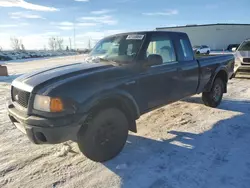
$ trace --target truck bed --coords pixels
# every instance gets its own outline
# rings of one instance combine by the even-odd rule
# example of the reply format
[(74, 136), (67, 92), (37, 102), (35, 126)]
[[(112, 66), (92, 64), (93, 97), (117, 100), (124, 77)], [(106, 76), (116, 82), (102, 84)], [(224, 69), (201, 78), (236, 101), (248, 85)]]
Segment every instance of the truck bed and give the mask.
[(228, 80), (233, 75), (234, 67), (234, 56), (231, 54), (228, 54), (224, 55), (212, 55), (200, 56), (197, 60), (200, 66), (200, 82), (199, 87), (197, 91), (197, 93), (199, 93), (205, 90), (205, 88), (208, 82), (217, 72), (217, 70), (216, 69), (222, 65), (227, 71), (228, 73)]

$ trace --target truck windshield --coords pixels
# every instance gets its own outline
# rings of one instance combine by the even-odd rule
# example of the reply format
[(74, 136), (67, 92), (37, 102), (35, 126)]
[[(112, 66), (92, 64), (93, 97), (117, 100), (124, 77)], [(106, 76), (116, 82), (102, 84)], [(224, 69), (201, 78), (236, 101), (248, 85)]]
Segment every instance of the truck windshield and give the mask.
[(114, 61), (122, 63), (128, 63), (132, 62), (139, 52), (139, 50), (142, 45), (145, 35), (143, 34), (127, 34), (125, 35), (119, 35), (102, 39), (103, 40), (99, 41), (90, 54), (90, 56), (97, 57), (99, 57), (103, 59)]
[(242, 46), (241, 44), (238, 50), (239, 51), (250, 51), (250, 41), (245, 41), (246, 42), (243, 42)]

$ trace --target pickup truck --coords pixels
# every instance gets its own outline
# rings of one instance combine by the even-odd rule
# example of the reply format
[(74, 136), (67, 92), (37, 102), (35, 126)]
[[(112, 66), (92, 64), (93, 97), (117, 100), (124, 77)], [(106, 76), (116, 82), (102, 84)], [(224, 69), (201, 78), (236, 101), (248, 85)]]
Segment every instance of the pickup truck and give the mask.
[(234, 57), (235, 55), (235, 61), (234, 74), (236, 77), (240, 77), (249, 78), (250, 76), (249, 71), (250, 73), (250, 39), (245, 39), (237, 49), (235, 48), (231, 49), (235, 52)]
[(34, 144), (52, 144), (61, 143), (69, 140), (76, 141), (81, 152), (91, 160), (100, 162), (109, 160), (116, 156), (123, 148), (128, 136), (128, 131), (137, 132), (136, 120), (143, 114), (191, 95), (202, 93), (204, 104), (211, 107), (217, 107), (221, 102), (223, 94), (227, 92), (227, 84), (233, 73), (234, 67), (234, 55), (215, 56), (196, 60), (187, 34), (178, 32), (147, 31), (141, 32), (123, 33), (107, 37), (99, 41), (89, 55), (85, 62), (65, 65), (36, 71), (19, 77), (12, 82), (11, 93), (11, 99), (8, 104), (8, 111), (10, 119), (16, 127), (24, 133)]

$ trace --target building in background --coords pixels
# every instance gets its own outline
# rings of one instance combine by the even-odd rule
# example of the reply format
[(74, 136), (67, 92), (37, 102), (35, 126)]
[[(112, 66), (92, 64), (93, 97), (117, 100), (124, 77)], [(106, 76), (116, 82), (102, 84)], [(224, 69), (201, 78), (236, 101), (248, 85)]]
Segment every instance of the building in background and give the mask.
[(232, 44), (239, 44), (243, 41), (248, 38), (250, 38), (250, 24), (206, 24), (204, 25), (188, 25), (184, 26), (168, 27), (156, 28), (156, 30), (161, 31), (176, 31), (183, 32), (187, 33), (190, 39), (193, 46), (198, 45), (207, 45), (213, 50), (221, 50), (225, 49), (226, 50), (229, 45)]

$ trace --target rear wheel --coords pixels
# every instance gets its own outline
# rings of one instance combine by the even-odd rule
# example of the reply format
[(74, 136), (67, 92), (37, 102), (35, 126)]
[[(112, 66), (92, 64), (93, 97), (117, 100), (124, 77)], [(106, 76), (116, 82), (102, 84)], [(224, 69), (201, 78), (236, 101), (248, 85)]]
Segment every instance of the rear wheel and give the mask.
[(209, 49), (206, 54), (209, 55), (210, 53)]
[(203, 92), (202, 95), (202, 99), (205, 105), (211, 107), (215, 108), (216, 107), (220, 104), (223, 96), (225, 85), (226, 83), (223, 82), (221, 78), (216, 78), (213, 84), (212, 88), (210, 92)]
[(116, 108), (108, 108), (98, 112), (94, 114), (91, 114), (89, 118), (87, 118), (87, 125), (82, 127), (78, 134), (78, 144), (79, 148), (84, 155), (90, 159), (97, 162), (101, 162), (109, 160), (118, 155), (123, 148), (127, 140), (129, 123), (124, 113)]

